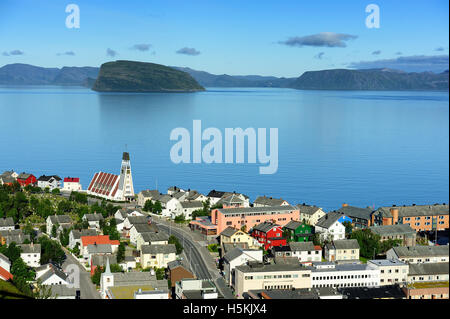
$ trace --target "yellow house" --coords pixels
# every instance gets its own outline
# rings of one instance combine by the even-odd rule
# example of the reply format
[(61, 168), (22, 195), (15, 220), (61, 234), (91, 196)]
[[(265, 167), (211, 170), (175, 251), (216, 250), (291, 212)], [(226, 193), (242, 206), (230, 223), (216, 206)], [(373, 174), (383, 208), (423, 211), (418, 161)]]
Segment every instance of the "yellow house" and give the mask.
[(229, 243), (232, 244), (246, 243), (248, 248), (251, 249), (255, 249), (259, 248), (259, 246), (256, 240), (245, 232), (241, 230), (236, 229), (232, 227), (227, 227), (227, 228), (223, 230), (220, 234), (220, 241), (221, 245)]
[(156, 267), (159, 268), (166, 268), (168, 263), (172, 261), (176, 260), (176, 249), (174, 244), (169, 244), (165, 245), (141, 245), (141, 264), (142, 268)]

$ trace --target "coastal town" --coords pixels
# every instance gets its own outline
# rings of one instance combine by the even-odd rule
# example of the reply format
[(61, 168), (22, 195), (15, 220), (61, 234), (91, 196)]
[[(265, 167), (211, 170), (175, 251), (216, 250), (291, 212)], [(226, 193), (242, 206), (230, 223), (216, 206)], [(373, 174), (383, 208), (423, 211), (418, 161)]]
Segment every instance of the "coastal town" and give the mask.
[(384, 207), (356, 207), (346, 202), (330, 211), (325, 211), (319, 206), (303, 203), (293, 203), (263, 193), (252, 201), (247, 195), (231, 190), (213, 190), (204, 194), (184, 186), (173, 186), (164, 191), (148, 189), (135, 193), (129, 153), (123, 152), (119, 174), (99, 171), (94, 173), (88, 184), (83, 185), (79, 177), (69, 176), (64, 178), (10, 170), (0, 174), (0, 298), (73, 299), (449, 299), (449, 203), (394, 204)]

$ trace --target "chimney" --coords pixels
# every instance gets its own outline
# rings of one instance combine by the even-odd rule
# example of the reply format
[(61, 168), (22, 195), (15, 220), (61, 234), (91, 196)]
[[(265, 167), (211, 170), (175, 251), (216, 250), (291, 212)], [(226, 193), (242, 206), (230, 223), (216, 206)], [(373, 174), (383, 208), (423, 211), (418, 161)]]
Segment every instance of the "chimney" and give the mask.
[(344, 203), (343, 202), (342, 207), (346, 207), (350, 205), (346, 204), (348, 203)]

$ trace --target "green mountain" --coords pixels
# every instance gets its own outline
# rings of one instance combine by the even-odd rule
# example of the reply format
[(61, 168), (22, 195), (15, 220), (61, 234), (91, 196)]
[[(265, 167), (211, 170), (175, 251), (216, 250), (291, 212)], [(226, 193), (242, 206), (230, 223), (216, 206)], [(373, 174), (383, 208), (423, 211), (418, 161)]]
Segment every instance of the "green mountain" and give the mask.
[(108, 62), (101, 65), (99, 74), (95, 83), (92, 89), (101, 92), (187, 92), (204, 91), (203, 87), (199, 85), (195, 79), (187, 73), (182, 71), (158, 64), (141, 62), (119, 60), (114, 62)]
[(312, 71), (306, 72), (294, 81), (290, 83), (289, 87), (296, 89), (309, 90), (448, 90), (449, 86), (449, 75), (447, 71), (438, 74), (430, 72), (414, 73), (407, 73), (402, 71), (387, 69), (347, 70), (349, 69), (330, 69), (332, 70)]

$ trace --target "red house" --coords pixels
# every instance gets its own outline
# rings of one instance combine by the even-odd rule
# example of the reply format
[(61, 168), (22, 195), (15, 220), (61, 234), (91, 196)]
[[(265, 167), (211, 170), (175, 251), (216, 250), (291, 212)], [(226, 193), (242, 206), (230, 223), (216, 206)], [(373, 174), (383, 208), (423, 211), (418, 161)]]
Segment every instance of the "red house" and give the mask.
[(255, 238), (260, 243), (264, 245), (264, 250), (268, 250), (275, 246), (283, 246), (287, 245), (286, 238), (283, 238), (283, 233), (282, 226), (266, 221), (255, 226), (251, 232), (251, 236)]
[(31, 184), (31, 185), (35, 185), (37, 181), (37, 178), (33, 175), (28, 173), (22, 172), (24, 173), (19, 174), (17, 178), (17, 182), (23, 187), (24, 187)]

